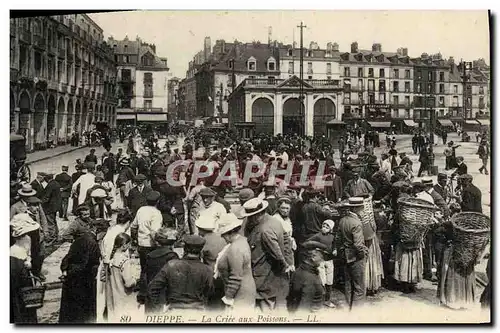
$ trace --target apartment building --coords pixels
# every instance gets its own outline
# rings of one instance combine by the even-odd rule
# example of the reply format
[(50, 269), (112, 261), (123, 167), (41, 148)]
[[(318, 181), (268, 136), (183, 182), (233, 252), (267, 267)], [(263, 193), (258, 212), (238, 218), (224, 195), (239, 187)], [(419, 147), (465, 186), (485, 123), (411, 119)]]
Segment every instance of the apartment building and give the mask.
[(116, 81), (116, 69), (113, 50), (103, 39), (103, 31), (91, 18), (84, 14), (73, 14), (53, 16), (10, 19), (10, 131), (26, 137), (28, 151), (45, 149), (52, 144), (66, 144), (73, 133), (87, 131), (95, 121), (105, 121), (113, 126), (116, 121), (116, 113), (117, 99), (115, 95)]

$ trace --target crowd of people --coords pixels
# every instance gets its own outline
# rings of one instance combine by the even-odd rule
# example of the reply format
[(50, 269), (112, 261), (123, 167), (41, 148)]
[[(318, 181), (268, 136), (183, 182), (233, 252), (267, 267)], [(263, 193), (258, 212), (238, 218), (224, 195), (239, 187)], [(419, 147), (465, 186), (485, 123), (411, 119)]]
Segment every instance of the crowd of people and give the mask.
[[(453, 308), (466, 308), (475, 303), (475, 270), (455, 270), (450, 252), (453, 246), (450, 217), (459, 212), (482, 212), (481, 191), (475, 186), (462, 157), (456, 157), (455, 150), (459, 147), (450, 142), (445, 154), (447, 169), (456, 169), (451, 175), (439, 172), (436, 185), (430, 177), (434, 145), (418, 133), (412, 141), (413, 154), (419, 154), (420, 168), (416, 174), (421, 180), (415, 181), (413, 163), (404, 151), (397, 151), (396, 138), (388, 136), (385, 152), (378, 157), (373, 149), (380, 146), (379, 133), (354, 129), (339, 139), (337, 151), (325, 137), (274, 136), (260, 135), (250, 140), (240, 140), (227, 131), (211, 132), (195, 129), (183, 136), (184, 144), (181, 148), (160, 147), (155, 135), (143, 141), (139, 133), (130, 135), (126, 150), (120, 148), (113, 154), (109, 146), (100, 158), (93, 148), (83, 160), (77, 160), (74, 173), (69, 175), (69, 166), (62, 166), (60, 174), (38, 173), (32, 184), (22, 184), (11, 200), (11, 322), (36, 322), (36, 310), (24, 308), (20, 290), (32, 284), (33, 279), (44, 280), (42, 269), (45, 251), (66, 241), (72, 243), (61, 264), (62, 293), (59, 317), (61, 323), (119, 322), (120, 316), (137, 312), (142, 305), (146, 314), (180, 310), (224, 311), (237, 310), (308, 312), (329, 308), (355, 309), (364, 305), (368, 295), (376, 295), (382, 286), (411, 294), (425, 278), (438, 284), (437, 297), (443, 305)], [(236, 191), (229, 181), (218, 184), (215, 180), (226, 163), (236, 163), (240, 182), (246, 162), (260, 161), (267, 165), (275, 163), (282, 169), (293, 163), (293, 175), (302, 174), (302, 161), (312, 161), (308, 174), (309, 184), (300, 183), (293, 177), (288, 183), (281, 174), (272, 179), (267, 171), (238, 190), (239, 205), (233, 207), (225, 200), (227, 193)], [(437, 212), (430, 222), (432, 228), (420, 242), (409, 245), (400, 241), (398, 198), (419, 197), (435, 207)], [(177, 169), (172, 176), (175, 180), (185, 179), (184, 185), (173, 186), (167, 175), (168, 165), (185, 159), (187, 167)], [(204, 161), (211, 174), (192, 182), (195, 161)], [(485, 140), (478, 150), (485, 173), (489, 149)], [(315, 186), (314, 179), (319, 174), (332, 183), (325, 187)], [(343, 290), (346, 302), (340, 302), (334, 297), (335, 289)], [(457, 187), (450, 193), (448, 184), (451, 178), (457, 179)], [(56, 215), (68, 226), (59, 233)], [(373, 212), (373, 220), (365, 222), (366, 209)], [(196, 156), (198, 146), (205, 146), (203, 156)], [(484, 304), (489, 304), (489, 295), (482, 298)]]

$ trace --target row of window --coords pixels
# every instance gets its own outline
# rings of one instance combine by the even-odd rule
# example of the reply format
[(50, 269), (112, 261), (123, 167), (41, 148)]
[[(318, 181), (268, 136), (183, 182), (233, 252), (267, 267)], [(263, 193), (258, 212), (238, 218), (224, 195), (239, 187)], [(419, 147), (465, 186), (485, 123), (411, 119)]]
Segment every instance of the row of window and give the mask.
[[(344, 76), (346, 77), (350, 77), (351, 75), (351, 68), (349, 67), (344, 67)], [(393, 72), (393, 78), (399, 79), (400, 78), (400, 70), (398, 69), (394, 69)], [(364, 77), (364, 68), (360, 67), (357, 70), (357, 77)], [(411, 77), (411, 71), (409, 70), (405, 70), (404, 75), (404, 79), (410, 79)], [(375, 77), (374, 74), (374, 68), (368, 68), (368, 77)], [(381, 68), (383, 69), (379, 69), (379, 77), (385, 77), (385, 69)]]
[[(368, 100), (365, 102), (368, 104), (386, 104), (386, 96), (384, 93), (380, 93), (377, 100), (374, 93), (368, 95)], [(410, 96), (404, 96), (404, 100), (400, 101), (399, 96), (393, 96), (393, 105), (400, 105), (404, 107), (411, 107)], [(454, 107), (459, 107), (459, 96), (453, 96), (452, 105)], [(351, 98), (350, 94), (344, 96), (343, 103), (348, 105), (351, 104)], [(423, 105), (423, 98), (416, 95), (415, 100), (415, 105)], [(364, 103), (363, 95), (359, 93), (358, 97), (354, 103)], [(445, 99), (441, 96), (438, 100), (438, 106), (445, 106)], [(479, 103), (480, 105), (484, 104), (484, 98), (482, 101), (481, 97)], [(432, 101), (428, 104), (434, 104), (433, 99), (428, 99)]]

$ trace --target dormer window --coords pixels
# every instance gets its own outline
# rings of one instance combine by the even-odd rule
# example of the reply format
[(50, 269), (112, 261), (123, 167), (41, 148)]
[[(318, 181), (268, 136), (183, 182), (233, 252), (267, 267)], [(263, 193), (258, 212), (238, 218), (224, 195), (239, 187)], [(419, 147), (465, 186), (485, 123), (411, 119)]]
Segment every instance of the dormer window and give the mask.
[(254, 57), (250, 57), (247, 62), (247, 67), (249, 71), (256, 71), (256, 59)]
[(275, 71), (276, 69), (276, 62), (274, 58), (272, 57), (270, 57), (267, 62), (267, 67), (268, 71)]

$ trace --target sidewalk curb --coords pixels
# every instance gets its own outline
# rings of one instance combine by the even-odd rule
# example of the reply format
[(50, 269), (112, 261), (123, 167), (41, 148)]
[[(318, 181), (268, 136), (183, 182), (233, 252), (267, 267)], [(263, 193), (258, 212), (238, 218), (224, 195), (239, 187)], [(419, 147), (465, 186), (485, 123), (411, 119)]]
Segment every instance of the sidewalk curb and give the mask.
[(70, 153), (77, 150), (82, 149), (87, 147), (79, 146), (81, 147), (74, 147), (76, 148), (71, 149), (61, 152), (51, 155), (42, 157), (34, 160), (29, 160), (29, 153), (26, 162), (27, 165), (31, 164), (46, 160), (52, 158), (60, 156), (64, 154)]

